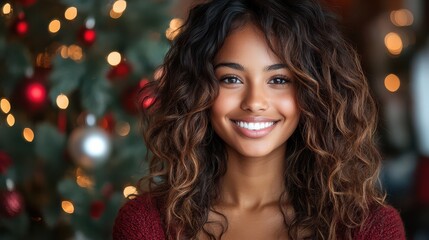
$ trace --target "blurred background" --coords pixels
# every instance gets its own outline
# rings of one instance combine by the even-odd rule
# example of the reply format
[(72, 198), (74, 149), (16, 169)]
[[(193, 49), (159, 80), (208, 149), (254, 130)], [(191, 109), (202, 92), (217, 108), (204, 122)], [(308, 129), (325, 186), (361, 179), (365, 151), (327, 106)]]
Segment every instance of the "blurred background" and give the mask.
[[(184, 0), (2, 0), (0, 4), (0, 239), (110, 239), (111, 229), (117, 211), (128, 195), (136, 192), (137, 180), (146, 173), (147, 165), (143, 160), (146, 152), (139, 130), (138, 115), (135, 100), (138, 90), (161, 73), (157, 68), (182, 22), (192, 1)], [(358, 50), (373, 93), (379, 105), (378, 141), (384, 158), (381, 181), (387, 193), (388, 201), (399, 210), (404, 221), (408, 239), (429, 239), (429, 106), (429, 46), (429, 2), (424, 0), (324, 0), (325, 5), (337, 14), (347, 38)], [(150, 99), (142, 103), (144, 107), (150, 104)]]

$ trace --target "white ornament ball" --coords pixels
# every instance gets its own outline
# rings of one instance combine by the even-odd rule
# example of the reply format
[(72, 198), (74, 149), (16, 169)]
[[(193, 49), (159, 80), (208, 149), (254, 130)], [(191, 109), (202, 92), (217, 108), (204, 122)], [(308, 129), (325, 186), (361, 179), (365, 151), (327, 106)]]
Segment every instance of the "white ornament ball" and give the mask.
[(103, 163), (107, 160), (110, 155), (111, 151), (111, 140), (108, 134), (102, 129), (98, 127), (81, 127), (74, 130), (71, 135), (68, 144), (68, 149), (71, 156), (76, 163), (80, 166), (86, 168), (93, 168)]

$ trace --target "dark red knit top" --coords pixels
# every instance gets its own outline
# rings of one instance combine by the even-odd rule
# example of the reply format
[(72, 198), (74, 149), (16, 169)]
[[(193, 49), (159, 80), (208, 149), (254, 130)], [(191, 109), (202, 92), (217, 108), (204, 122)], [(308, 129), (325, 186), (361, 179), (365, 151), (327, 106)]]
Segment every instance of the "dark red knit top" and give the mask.
[[(120, 209), (114, 224), (113, 233), (113, 240), (162, 240), (166, 239), (162, 225), (159, 211), (155, 201), (150, 198), (148, 194), (144, 194), (126, 202), (122, 208)], [(371, 214), (362, 230), (356, 234), (355, 239), (358, 240), (380, 240), (384, 239), (395, 240), (401, 240), (406, 239), (402, 221), (398, 213), (394, 208), (389, 206), (385, 207), (381, 207), (371, 212)]]

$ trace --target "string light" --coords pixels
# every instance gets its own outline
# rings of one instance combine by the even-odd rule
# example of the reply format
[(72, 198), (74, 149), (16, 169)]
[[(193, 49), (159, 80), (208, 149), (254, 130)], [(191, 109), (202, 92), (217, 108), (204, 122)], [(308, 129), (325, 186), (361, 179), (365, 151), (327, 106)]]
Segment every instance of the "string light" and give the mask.
[(384, 39), (385, 45), (389, 52), (394, 55), (398, 55), (402, 52), (403, 48), (403, 43), (401, 38), (398, 34), (394, 32), (391, 32), (387, 34)]
[(67, 109), (67, 108), (69, 104), (69, 100), (67, 96), (63, 94), (61, 94), (57, 96), (56, 101), (57, 106), (61, 109)]
[(67, 8), (64, 14), (64, 15), (66, 19), (72, 21), (70, 20), (74, 20), (77, 16), (77, 8), (75, 7), (70, 7), (68, 8)]
[(61, 202), (61, 206), (63, 210), (63, 211), (69, 214), (72, 214), (74, 211), (74, 206), (72, 202), (68, 201), (63, 201)]
[(15, 118), (12, 114), (8, 114), (6, 118), (7, 125), (8, 124), (11, 128), (15, 123)]
[(118, 13), (112, 10), (110, 10), (109, 16), (114, 19), (117, 19), (121, 17), (122, 15), (122, 13)]
[(83, 52), (81, 47), (73, 44), (69, 46), (67, 50), (67, 56), (71, 58), (72, 60), (79, 61), (83, 58)]
[(118, 0), (113, 4), (112, 9), (113, 12), (122, 14), (125, 10), (127, 6), (127, 4), (125, 0)]
[(133, 186), (128, 186), (124, 188), (123, 193), (124, 197), (127, 198), (131, 198), (129, 199), (135, 198), (131, 195), (133, 194), (137, 194), (137, 189)]
[(407, 26), (409, 26), (413, 24), (414, 18), (413, 14), (407, 9), (398, 9), (400, 10), (390, 12), (390, 16), (391, 22), (396, 26), (402, 27)]
[(391, 92), (395, 92), (399, 89), (400, 85), (400, 80), (398, 76), (394, 74), (391, 74), (387, 75), (384, 81), (384, 84), (387, 90)]
[(59, 31), (61, 27), (61, 22), (57, 19), (53, 19), (55, 20), (52, 20), (49, 24), (48, 28), (51, 33), (55, 33)]
[(11, 106), (9, 101), (7, 99), (3, 98), (0, 101), (0, 108), (5, 114), (9, 113), (10, 109), (11, 111)]
[(91, 188), (93, 185), (93, 180), (91, 178), (84, 174), (83, 170), (81, 168), (77, 168), (76, 171), (76, 182), (80, 187), (85, 188)]
[(10, 3), (5, 3), (2, 8), (2, 13), (5, 15), (7, 15), (11, 13), (12, 11), (12, 7)]
[(130, 124), (127, 122), (121, 122), (116, 125), (115, 129), (118, 134), (118, 135), (123, 136), (123, 137), (128, 135), (130, 131)]
[(39, 53), (36, 58), (36, 66), (45, 68), (49, 68), (51, 65), (51, 59), (49, 53), (45, 52), (41, 53)]
[(122, 57), (120, 53), (115, 51), (110, 53), (109, 54), (107, 57), (107, 62), (112, 66), (117, 66), (121, 61)]
[(23, 132), (23, 136), (26, 141), (28, 142), (32, 142), (34, 139), (34, 132), (29, 128), (24, 128)]
[(166, 35), (167, 39), (172, 40), (180, 33), (180, 28), (183, 24), (183, 20), (179, 18), (175, 18), (170, 21), (169, 27), (166, 31)]

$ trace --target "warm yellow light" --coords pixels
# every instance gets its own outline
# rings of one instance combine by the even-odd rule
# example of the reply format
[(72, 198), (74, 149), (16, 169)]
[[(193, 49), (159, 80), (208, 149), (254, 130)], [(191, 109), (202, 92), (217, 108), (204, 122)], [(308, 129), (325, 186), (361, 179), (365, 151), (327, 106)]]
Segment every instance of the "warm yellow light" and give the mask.
[(402, 40), (400, 36), (396, 33), (395, 32), (391, 32), (387, 34), (384, 39), (385, 45), (389, 52), (394, 55), (398, 55), (402, 52), (403, 46)]
[(25, 128), (23, 131), (23, 136), (26, 141), (31, 142), (34, 140), (34, 132), (29, 128)]
[(67, 8), (64, 14), (65, 18), (68, 20), (72, 20), (76, 18), (77, 16), (77, 8), (75, 7), (71, 7)]
[(7, 114), (11, 110), (11, 106), (9, 101), (6, 99), (4, 98), (0, 100), (0, 108), (3, 112)]
[(117, 19), (121, 17), (122, 15), (122, 13), (118, 13), (112, 10), (110, 10), (109, 16), (114, 19)]
[(123, 193), (124, 197), (127, 198), (133, 198), (133, 197), (129, 195), (136, 194), (137, 194), (137, 189), (133, 186), (128, 186), (124, 188)]
[(74, 45), (70, 45), (67, 50), (67, 56), (76, 61), (78, 61), (82, 59), (83, 57), (83, 52), (81, 47), (73, 44)]
[(113, 52), (111, 52), (107, 57), (107, 61), (111, 66), (115, 66), (119, 64), (121, 61), (122, 57), (120, 53), (115, 51)]
[(172, 41), (173, 40), (176, 38), (180, 31), (179, 30), (179, 29), (168, 28), (165, 33), (167, 39)]
[(60, 46), (58, 50), (60, 53), (61, 57), (65, 59), (69, 57), (68, 54), (68, 47), (64, 45)]
[(386, 89), (391, 92), (395, 92), (399, 89), (400, 85), (400, 81), (399, 77), (394, 74), (390, 74), (385, 78), (384, 82)]
[(6, 118), (7, 125), (8, 124), (11, 128), (15, 123), (15, 118), (12, 114), (8, 114)]
[(45, 68), (49, 68), (51, 65), (51, 60), (50, 55), (46, 52), (41, 53), (37, 54), (36, 59), (36, 66)]
[(76, 174), (76, 182), (80, 187), (85, 188), (91, 188), (93, 185), (93, 180), (84, 173), (82, 169), (78, 168), (77, 167)]
[(68, 201), (62, 201), (61, 205), (64, 212), (69, 213), (67, 214), (72, 214), (74, 211), (74, 206), (72, 202)]
[(390, 17), (391, 21), (395, 26), (399, 26), (401, 27), (405, 26), (409, 26), (413, 24), (414, 19), (413, 15), (409, 10), (405, 9), (399, 9), (401, 10), (393, 11), (391, 12)]
[(59, 31), (61, 27), (61, 24), (59, 20), (55, 19), (53, 20), (49, 23), (49, 27), (48, 28), (51, 33), (55, 33)]
[(12, 8), (10, 3), (7, 3), (3, 5), (2, 9), (2, 13), (5, 15), (7, 15), (11, 13), (12, 12)]
[(179, 28), (183, 25), (183, 20), (179, 18), (175, 18), (171, 20), (169, 24), (169, 27), (173, 29), (173, 30), (177, 30)]
[(116, 133), (117, 131), (118, 135), (123, 136), (127, 136), (129, 134), (130, 130), (130, 124), (126, 122), (121, 122), (116, 125)]
[(61, 109), (67, 109), (67, 108), (69, 104), (69, 100), (67, 96), (63, 94), (61, 94), (57, 96), (56, 101), (57, 106)]
[(127, 6), (127, 4), (125, 0), (119, 0), (115, 1), (115, 2), (112, 7), (112, 11), (116, 12), (117, 13), (123, 13), (125, 10)]

